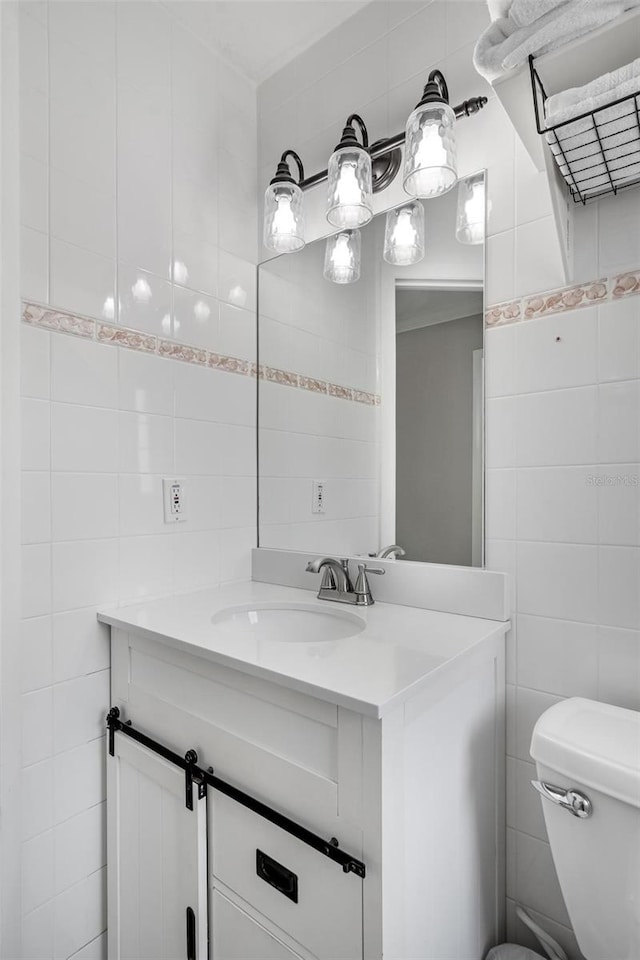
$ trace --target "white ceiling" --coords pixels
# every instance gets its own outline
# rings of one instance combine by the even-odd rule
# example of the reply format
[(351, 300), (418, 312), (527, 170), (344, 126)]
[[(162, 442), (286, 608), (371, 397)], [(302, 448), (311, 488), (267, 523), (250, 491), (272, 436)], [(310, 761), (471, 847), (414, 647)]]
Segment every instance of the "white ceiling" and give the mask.
[(483, 315), (483, 290), (429, 288), (415, 289), (398, 287), (396, 291), (396, 331), (401, 333), (427, 326), (471, 316)]
[(199, 36), (208, 45), (221, 53), (246, 76), (259, 84), (367, 4), (362, 0), (167, 0), (166, 5), (181, 22)]

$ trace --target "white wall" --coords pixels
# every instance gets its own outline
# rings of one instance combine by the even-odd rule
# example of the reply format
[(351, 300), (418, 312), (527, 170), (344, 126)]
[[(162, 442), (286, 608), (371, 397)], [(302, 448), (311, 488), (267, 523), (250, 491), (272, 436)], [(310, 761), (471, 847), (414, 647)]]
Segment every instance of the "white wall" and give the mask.
[[(471, 566), (473, 559), (474, 516), (472, 512), (474, 501), (473, 464), (474, 440), (474, 351), (482, 351), (484, 317), (480, 314), (422, 326), (397, 334), (396, 441), (396, 540), (406, 551), (408, 559)], [(477, 535), (482, 536), (482, 522)]]
[[(16, 359), (19, 355), (19, 199), (16, 185), (19, 180), (19, 109), (18, 12), (15, 4), (0, 4), (0, 470), (0, 491), (3, 497), (11, 497), (12, 508), (3, 511), (0, 556), (0, 779), (2, 823), (12, 825), (19, 822), (21, 805), (20, 692), (16, 680), (19, 669), (19, 646), (14, 640), (19, 635), (21, 579), (20, 572), (20, 459), (19, 372)], [(20, 951), (20, 833), (16, 828), (0, 830), (0, 956), (18, 956)]]
[[(211, 353), (180, 349), (179, 343), (247, 361), (255, 361), (255, 88), (154, 2), (61, 2), (21, 3), (22, 298), (90, 319), (88, 323), (32, 313), (39, 322), (22, 325), (22, 553), (23, 579), (20, 675), (13, 680), (22, 694), (22, 823), (2, 825), (22, 838), (21, 921), (24, 958), (104, 957), (104, 717), (110, 700), (108, 635), (94, 619), (97, 605), (192, 589), (250, 576), (250, 548), (255, 545), (255, 377), (210, 368)], [(188, 520), (167, 528), (162, 519), (161, 478), (175, 474), (186, 479)], [(95, 321), (109, 321), (105, 342)], [(119, 328), (144, 332), (147, 341)]]
[[(534, 910), (542, 923), (562, 941), (573, 959), (579, 955), (556, 883), (538, 798), (528, 789), (528, 741), (535, 717), (557, 698), (577, 693), (640, 708), (640, 641), (637, 599), (640, 594), (638, 488), (588, 486), (589, 473), (639, 475), (639, 296), (487, 332), (487, 563), (513, 575), (514, 628), (510, 638), (508, 739), (509, 769), (508, 937), (532, 945), (531, 937), (514, 916), (516, 901)], [(369, 125), (372, 140), (398, 132), (418, 99), (429, 70), (437, 66), (446, 74), (453, 103), (484, 92), (490, 101), (481, 114), (458, 124), (459, 166), (462, 175), (484, 167), (488, 170), (489, 225), (486, 252), (486, 302), (491, 305), (562, 287), (564, 282), (545, 174), (536, 172), (490, 88), (474, 72), (471, 59), (474, 41), (487, 21), (486, 3), (470, 0), (427, 3), (371, 3), (332, 34), (260, 86), (258, 93), (259, 175), (261, 191), (272, 175), (279, 153), (289, 146), (300, 152), (309, 174), (325, 167), (348, 113), (358, 111)], [(632, 190), (576, 213), (576, 280), (591, 281), (640, 267), (640, 191)], [(306, 196), (309, 239), (328, 233), (323, 211), (324, 192), (321, 186)], [(378, 197), (379, 208), (396, 204), (403, 194), (395, 185)]]

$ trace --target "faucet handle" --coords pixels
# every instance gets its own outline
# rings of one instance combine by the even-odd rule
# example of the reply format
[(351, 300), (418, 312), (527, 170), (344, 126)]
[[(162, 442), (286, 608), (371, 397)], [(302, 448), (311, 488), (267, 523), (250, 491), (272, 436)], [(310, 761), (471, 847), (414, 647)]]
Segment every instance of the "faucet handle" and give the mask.
[(358, 570), (360, 575), (367, 574), (383, 575), (386, 573), (386, 569), (377, 567), (371, 567), (364, 563), (358, 563)]
[(358, 575), (354, 591), (356, 595), (356, 604), (362, 606), (368, 606), (373, 604), (374, 602), (367, 576), (367, 572), (378, 575), (383, 575), (387, 572), (382, 568), (370, 567), (365, 563), (358, 563)]

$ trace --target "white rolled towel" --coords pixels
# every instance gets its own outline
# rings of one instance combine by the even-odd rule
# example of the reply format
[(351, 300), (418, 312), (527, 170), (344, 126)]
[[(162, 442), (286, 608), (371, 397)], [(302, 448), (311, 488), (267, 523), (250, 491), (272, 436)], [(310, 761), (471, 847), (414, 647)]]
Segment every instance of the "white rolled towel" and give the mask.
[(508, 16), (510, 8), (514, 0), (487, 0), (487, 4), (489, 9), (489, 13), (492, 21), (499, 19), (505, 18)]
[[(637, 148), (638, 141), (635, 99), (624, 99), (636, 94), (640, 103), (640, 58), (583, 86), (569, 89), (549, 98), (545, 105), (546, 126), (563, 125), (545, 135), (561, 171), (568, 183), (586, 198), (614, 185), (620, 187), (640, 178), (640, 153)], [(612, 103), (622, 98), (622, 103)], [(573, 117), (580, 118), (571, 123)]]
[(528, 26), (545, 16), (550, 12), (566, 4), (569, 0), (514, 0), (509, 9), (509, 15), (518, 27), (523, 27)]
[[(493, 21), (478, 39), (474, 53), (474, 66), (479, 73), (491, 82), (524, 63), (530, 55), (536, 56), (558, 48), (604, 25), (627, 11), (640, 6), (639, 0), (557, 0), (513, 0), (507, 16)], [(536, 11), (545, 10), (542, 16), (525, 23)]]
[(571, 88), (549, 97), (545, 104), (545, 112), (547, 127), (563, 122), (588, 111), (593, 111), (615, 100), (636, 92), (640, 89), (640, 57), (630, 63), (612, 72), (604, 74), (585, 85)]

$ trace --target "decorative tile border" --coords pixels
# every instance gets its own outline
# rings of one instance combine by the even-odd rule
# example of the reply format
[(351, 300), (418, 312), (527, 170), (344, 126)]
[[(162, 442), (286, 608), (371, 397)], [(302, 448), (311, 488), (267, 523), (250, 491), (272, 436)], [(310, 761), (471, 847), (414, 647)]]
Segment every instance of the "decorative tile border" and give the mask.
[(150, 353), (155, 353), (157, 348), (157, 339), (155, 336), (147, 335), (123, 328), (117, 328), (100, 322), (97, 326), (96, 339), (100, 342), (115, 344), (143, 352)]
[(23, 321), (49, 329), (63, 332), (86, 338), (94, 338), (96, 324), (94, 320), (67, 314), (48, 308), (25, 302), (23, 306)]
[(617, 299), (622, 298), (627, 296), (640, 294), (640, 270), (620, 274), (614, 278), (612, 284), (612, 298)]
[(27, 324), (92, 340), (105, 344), (119, 346), (145, 353), (239, 375), (251, 377), (371, 406), (381, 405), (381, 397), (377, 395), (263, 365), (258, 366), (254, 363), (244, 359), (219, 354), (205, 349), (160, 338), (152, 335), (85, 317), (69, 314), (44, 305), (23, 302), (22, 321)]
[(487, 326), (496, 326), (514, 323), (522, 319), (521, 301), (512, 301), (487, 308), (485, 315), (485, 322)]
[(526, 296), (520, 299), (489, 306), (485, 312), (485, 325), (489, 328), (511, 324), (570, 311), (610, 300), (640, 294), (640, 270), (632, 271), (609, 278), (604, 278), (543, 293)]

